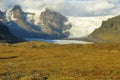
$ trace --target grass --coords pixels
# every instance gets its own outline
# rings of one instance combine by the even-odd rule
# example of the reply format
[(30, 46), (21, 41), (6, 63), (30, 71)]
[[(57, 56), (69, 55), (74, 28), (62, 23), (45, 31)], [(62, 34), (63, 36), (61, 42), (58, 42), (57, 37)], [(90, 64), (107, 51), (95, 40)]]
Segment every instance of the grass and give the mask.
[(119, 43), (99, 44), (82, 45), (78, 44), (74, 45), (60, 45), (48, 43), (36, 42), (25, 42), (27, 43), (12, 44), (14, 45), (6, 44), (0, 44), (0, 79), (3, 80), (120, 80), (120, 45)]

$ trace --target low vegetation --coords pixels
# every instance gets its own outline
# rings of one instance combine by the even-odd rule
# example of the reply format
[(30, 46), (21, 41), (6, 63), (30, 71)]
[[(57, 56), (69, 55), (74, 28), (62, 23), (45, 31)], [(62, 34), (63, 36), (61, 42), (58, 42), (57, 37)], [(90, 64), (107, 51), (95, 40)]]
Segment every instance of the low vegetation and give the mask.
[(12, 44), (0, 44), (0, 80), (120, 80), (120, 44), (116, 43), (102, 44), (79, 45), (77, 44), (65, 45), (60, 45), (48, 43), (36, 42), (24, 42), (26, 43)]

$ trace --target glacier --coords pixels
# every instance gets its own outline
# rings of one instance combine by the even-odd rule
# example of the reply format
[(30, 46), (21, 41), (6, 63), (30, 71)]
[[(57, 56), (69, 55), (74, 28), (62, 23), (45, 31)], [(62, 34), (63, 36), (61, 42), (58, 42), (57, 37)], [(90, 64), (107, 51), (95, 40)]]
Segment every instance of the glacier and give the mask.
[(102, 21), (106, 21), (108, 19), (113, 17), (113, 15), (108, 15), (110, 16), (103, 16), (89, 17), (77, 17), (67, 16), (68, 20), (72, 25), (72, 28), (69, 30), (70, 34), (69, 38), (78, 38), (85, 37), (89, 35), (91, 33), (96, 29), (100, 27), (102, 23)]

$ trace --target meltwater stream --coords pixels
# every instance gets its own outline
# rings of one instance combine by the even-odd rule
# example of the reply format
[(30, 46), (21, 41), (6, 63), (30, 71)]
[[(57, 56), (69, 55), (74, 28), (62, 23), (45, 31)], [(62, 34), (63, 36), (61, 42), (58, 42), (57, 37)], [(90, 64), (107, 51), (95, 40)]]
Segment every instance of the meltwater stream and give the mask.
[(48, 42), (58, 44), (62, 44), (60, 45), (65, 44), (93, 44), (93, 42), (80, 41), (76, 40), (52, 40), (44, 39), (32, 38), (25, 38), (25, 40), (30, 41), (35, 41)]

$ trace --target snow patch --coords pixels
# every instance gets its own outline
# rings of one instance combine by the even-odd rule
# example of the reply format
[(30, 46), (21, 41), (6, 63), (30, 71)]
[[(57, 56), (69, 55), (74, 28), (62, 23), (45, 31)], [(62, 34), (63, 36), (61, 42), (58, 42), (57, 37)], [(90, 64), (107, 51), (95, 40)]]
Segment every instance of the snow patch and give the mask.
[(18, 18), (14, 18), (14, 16), (13, 12), (10, 11), (12, 10), (7, 10), (6, 13), (6, 17), (7, 21), (13, 20), (14, 21), (18, 20), (16, 19)]
[(16, 21), (17, 19), (16, 17), (15, 19), (13, 13), (11, 16), (11, 20)]
[(26, 12), (34, 13), (35, 14), (34, 17), (29, 15), (29, 16), (26, 17), (30, 19), (33, 18), (34, 20), (34, 24), (37, 25), (38, 25), (39, 21), (40, 15), (43, 11), (45, 11), (44, 7), (42, 10), (38, 11), (39, 10), (27, 9)]

